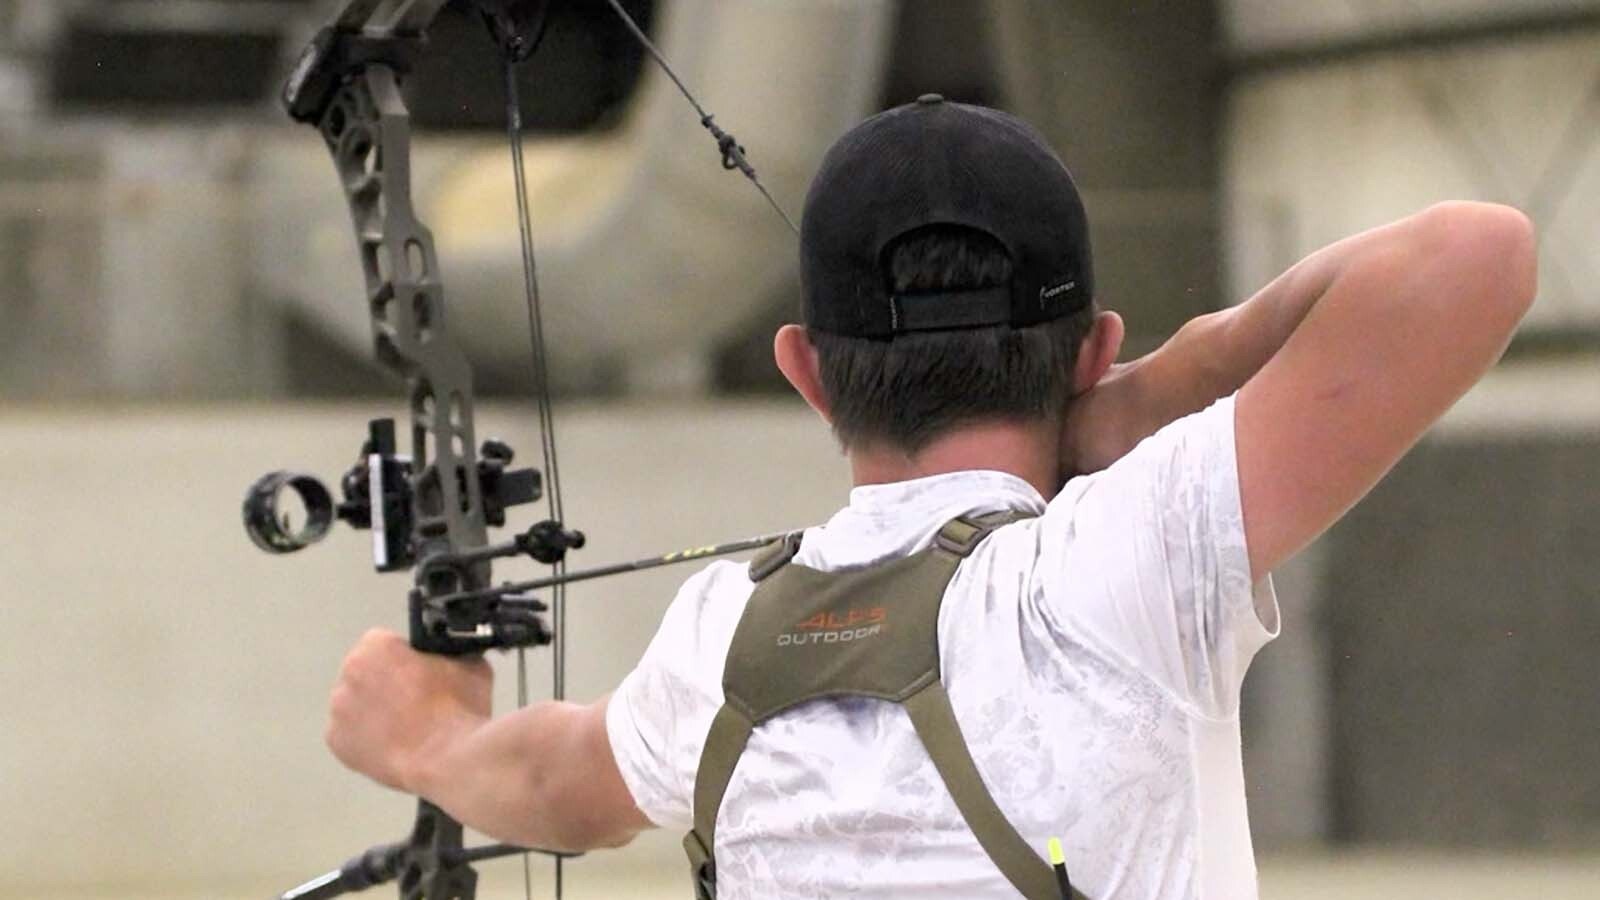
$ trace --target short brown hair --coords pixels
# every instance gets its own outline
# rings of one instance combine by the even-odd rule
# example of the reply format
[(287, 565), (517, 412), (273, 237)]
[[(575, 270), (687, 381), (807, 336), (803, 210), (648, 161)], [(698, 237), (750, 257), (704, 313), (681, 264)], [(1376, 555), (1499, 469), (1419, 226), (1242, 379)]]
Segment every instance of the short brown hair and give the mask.
[[(878, 444), (913, 454), (956, 426), (991, 420), (1058, 420), (1071, 397), (1073, 374), (1080, 346), (1093, 324), (1092, 306), (1054, 321), (1023, 328), (1007, 326), (901, 334), (889, 340), (840, 336), (812, 329), (809, 336), (818, 353), (821, 383), (830, 405), (834, 432), (845, 448)], [(1012, 276), (1012, 262), (1004, 246), (986, 233), (957, 226), (931, 226), (910, 233), (884, 252), (886, 276), (894, 293), (969, 290), (1005, 285)]]

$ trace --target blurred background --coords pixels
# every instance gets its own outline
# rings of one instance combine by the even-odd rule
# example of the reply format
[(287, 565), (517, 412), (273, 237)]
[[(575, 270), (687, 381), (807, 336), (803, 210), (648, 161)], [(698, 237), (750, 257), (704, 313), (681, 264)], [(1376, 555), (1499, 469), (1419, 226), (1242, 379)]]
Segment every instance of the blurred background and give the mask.
[[(1014, 110), (1045, 130), (1083, 187), (1094, 229), (1102, 297), (1129, 321), (1132, 353), (1152, 348), (1188, 318), (1238, 301), (1317, 246), (1448, 198), (1495, 200), (1527, 210), (1542, 233), (1540, 298), (1503, 363), (1348, 519), (1278, 576), (1286, 625), (1247, 683), (1244, 742), (1264, 898), (1600, 897), (1600, 202), (1600, 3), (1583, 0), (785, 0), (628, 0), (688, 83), (744, 145), (776, 197), (796, 214), (822, 151), (860, 117), (928, 91)], [(297, 558), (264, 557), (238, 525), (243, 489), (264, 471), (291, 466), (334, 478), (355, 458), (369, 416), (403, 413), (401, 388), (376, 368), (355, 246), (333, 168), (313, 131), (290, 124), (273, 99), (294, 56), (338, 4), (308, 0), (0, 0), (0, 576), (6, 586), (0, 641), (0, 897), (266, 897), (410, 826), (410, 805), (342, 771), (320, 745), (325, 693), (344, 650), (367, 626), (402, 627), (406, 579), (369, 572), (366, 536), (345, 531)], [(769, 359), (771, 330), (798, 313), (794, 238), (746, 184), (725, 172), (691, 112), (598, 0), (561, 3), (544, 48), (523, 73), (535, 231), (553, 353), (568, 519), (592, 538), (575, 562), (589, 565), (820, 521), (842, 501), (848, 475), (828, 435), (785, 390)], [(515, 214), (495, 53), (475, 21), (450, 7), (412, 84), (417, 212), (435, 230), (452, 323), (489, 398), (478, 428), (536, 448)], [(640, 655), (685, 570), (584, 584), (570, 601), (570, 695), (588, 700), (611, 688)], [(675, 834), (569, 866), (572, 897), (686, 896)], [(486, 864), (483, 897), (522, 896), (518, 865)], [(549, 688), (547, 652), (533, 656), (535, 696)], [(548, 868), (535, 865), (534, 896), (550, 895)]]

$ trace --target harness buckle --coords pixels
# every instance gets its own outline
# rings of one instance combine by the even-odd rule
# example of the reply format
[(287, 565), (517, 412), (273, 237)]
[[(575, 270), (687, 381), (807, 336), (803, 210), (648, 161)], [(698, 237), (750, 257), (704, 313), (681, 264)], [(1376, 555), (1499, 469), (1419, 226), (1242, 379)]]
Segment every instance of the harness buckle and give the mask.
[(992, 524), (984, 524), (964, 515), (951, 521), (941, 528), (935, 538), (935, 544), (941, 549), (963, 558), (971, 554), (974, 550), (996, 526)]
[(696, 867), (694, 874), (694, 885), (696, 900), (716, 900), (717, 890), (716, 886), (715, 865), (712, 860), (707, 860)]
[(752, 582), (759, 583), (789, 563), (799, 552), (803, 538), (803, 532), (797, 531), (786, 534), (780, 542), (764, 550), (749, 563), (749, 577)]

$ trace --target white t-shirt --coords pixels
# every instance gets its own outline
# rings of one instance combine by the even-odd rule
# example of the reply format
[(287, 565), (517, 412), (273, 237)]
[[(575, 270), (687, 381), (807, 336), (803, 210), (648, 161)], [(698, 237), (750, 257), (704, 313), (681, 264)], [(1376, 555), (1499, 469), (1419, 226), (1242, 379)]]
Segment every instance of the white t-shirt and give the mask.
[[(1061, 836), (1074, 885), (1094, 900), (1252, 900), (1257, 894), (1242, 772), (1238, 710), (1241, 683), (1251, 658), (1278, 632), (1276, 602), (1269, 578), (1252, 587), (1242, 523), (1231, 398), (1164, 428), (1106, 471), (1074, 479), (1048, 505), (1026, 481), (998, 471), (967, 471), (852, 490), (849, 506), (806, 535), (796, 563), (824, 570), (854, 568), (909, 554), (927, 545), (942, 524), (957, 515), (1016, 508), (1042, 515), (997, 530), (961, 565), (946, 592), (939, 621), (943, 681), (979, 771), (1003, 813), (1043, 857), (1048, 837)], [(1016, 892), (976, 844), (900, 706), (873, 699), (813, 700), (757, 727), (734, 774), (717, 819), (715, 856), (721, 900), (756, 898), (1015, 898)], [(607, 725), (618, 766), (639, 808), (659, 827), (689, 829), (694, 778), (708, 727), (723, 701), (721, 677), (732, 634), (753, 589), (744, 563), (718, 562), (684, 584), (645, 655), (611, 699)]]

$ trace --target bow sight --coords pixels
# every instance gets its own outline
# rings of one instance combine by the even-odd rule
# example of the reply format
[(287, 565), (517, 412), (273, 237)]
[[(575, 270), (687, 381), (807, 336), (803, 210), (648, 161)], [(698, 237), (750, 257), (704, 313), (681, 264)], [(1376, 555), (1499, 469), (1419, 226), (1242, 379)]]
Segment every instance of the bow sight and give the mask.
[[(342, 499), (336, 506), (328, 488), (314, 476), (284, 470), (267, 474), (251, 486), (242, 505), (245, 529), (258, 548), (273, 554), (293, 553), (325, 538), (335, 518), (359, 529), (372, 530), (374, 567), (382, 573), (416, 568), (417, 585), (410, 597), (414, 645), (429, 652), (459, 654), (496, 648), (549, 644), (551, 634), (537, 614), (544, 611), (543, 603), (500, 590), (482, 591), (470, 589), (474, 579), (467, 570), (499, 557), (527, 556), (546, 565), (563, 561), (568, 550), (582, 548), (586, 537), (551, 520), (541, 521), (508, 542), (462, 551), (436, 551), (420, 556), (417, 521), (440, 521), (437, 467), (428, 467), (418, 479), (411, 458), (397, 453), (394, 419), (378, 419), (369, 423), (369, 435), (358, 460), (340, 479)], [(457, 497), (479, 496), (484, 524), (503, 527), (507, 508), (535, 502), (542, 497), (542, 475), (537, 469), (509, 469), (515, 453), (504, 441), (488, 440), (481, 446), (475, 466), (476, 492), (458, 484)], [(295, 496), (303, 510), (298, 528), (284, 509), (286, 492)]]

